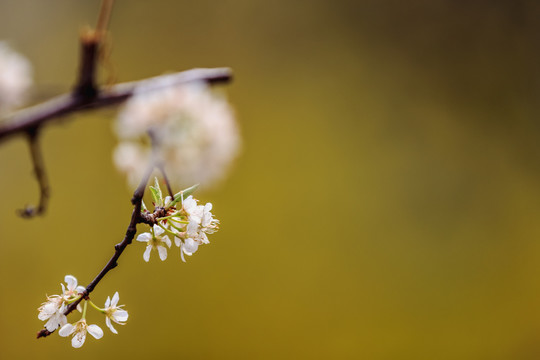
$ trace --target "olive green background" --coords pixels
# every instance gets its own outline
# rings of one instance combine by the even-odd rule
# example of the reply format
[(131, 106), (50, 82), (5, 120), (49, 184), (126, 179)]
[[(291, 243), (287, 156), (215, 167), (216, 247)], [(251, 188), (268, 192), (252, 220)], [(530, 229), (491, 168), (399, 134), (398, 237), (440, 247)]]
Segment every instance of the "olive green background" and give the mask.
[[(72, 274), (86, 285), (103, 266), (122, 237), (130, 217), (130, 191), (112, 165), (114, 109), (70, 116), (65, 122), (48, 127), (42, 140), (53, 193), (47, 216), (29, 221), (18, 218), (14, 210), (38, 199), (27, 148), (20, 137), (0, 145), (0, 359), (94, 359), (98, 358), (163, 359), (534, 359), (540, 358), (540, 153), (539, 115), (540, 7), (537, 1), (374, 1), (167, 1), (117, 0), (111, 22), (112, 62), (119, 82), (195, 67), (229, 66), (235, 70), (235, 82), (225, 88), (238, 115), (244, 140), (242, 153), (223, 185), (197, 195), (203, 202), (211, 201), (223, 228), (184, 265), (176, 247), (164, 263), (153, 254), (149, 264), (142, 261), (143, 243), (128, 247), (119, 264), (96, 289), (91, 298), (101, 304), (117, 290), (131, 317), (116, 336), (108, 331), (101, 316), (89, 310), (88, 321), (102, 326), (106, 335), (99, 341), (89, 337), (82, 349), (72, 349), (69, 340), (55, 335), (35, 341), (35, 334), (42, 326), (35, 311), (47, 294), (58, 293), (64, 274)], [(0, 5), (0, 36), (33, 61), (37, 86), (33, 99), (38, 101), (68, 90), (76, 73), (79, 29), (95, 22), (99, 1), (65, 0), (1, 0)]]

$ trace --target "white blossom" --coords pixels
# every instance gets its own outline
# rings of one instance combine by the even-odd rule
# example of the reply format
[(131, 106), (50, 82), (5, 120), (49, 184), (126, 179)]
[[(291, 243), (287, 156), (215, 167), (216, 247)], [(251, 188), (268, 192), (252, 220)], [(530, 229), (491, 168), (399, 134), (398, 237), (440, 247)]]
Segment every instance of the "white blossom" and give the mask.
[(112, 322), (122, 325), (124, 325), (128, 318), (128, 311), (121, 309), (124, 305), (118, 306), (119, 295), (117, 291), (113, 296), (112, 300), (108, 296), (105, 305), (106, 324), (113, 333), (117, 335), (117, 330), (113, 327)]
[[(164, 240), (160, 237), (165, 231), (173, 235), (176, 246), (180, 247), (181, 260), (185, 262), (184, 254), (190, 256), (197, 251), (200, 245), (210, 243), (206, 234), (211, 234), (218, 230), (219, 220), (215, 219), (212, 213), (212, 203), (208, 203), (204, 205), (199, 205), (197, 200), (190, 195), (196, 187), (193, 186), (174, 195), (174, 199), (169, 196), (163, 198), (163, 193), (160, 187), (158, 179), (156, 178), (153, 186), (150, 187), (153, 202), (156, 209), (159, 208), (161, 217), (154, 219), (158, 223), (151, 228), (151, 232), (140, 234), (137, 238), (138, 241), (147, 242), (147, 247), (143, 257), (148, 262), (152, 248), (157, 248), (160, 253), (160, 257), (164, 260), (167, 256), (166, 248), (159, 243), (165, 241), (170, 248), (170, 241), (166, 235)], [(147, 215), (150, 213), (144, 205), (141, 210)], [(184, 198), (184, 193), (188, 196)], [(161, 245), (162, 249), (158, 246)]]
[(192, 197), (191, 195), (182, 201), (182, 208), (186, 213), (187, 214), (189, 219), (194, 221), (200, 224), (203, 214), (204, 207), (202, 207), (197, 204), (197, 200)]
[(4, 42), (0, 42), (0, 114), (7, 112), (23, 104), (27, 93), (32, 83), (32, 71), (30, 63), (27, 59), (13, 50)]
[(67, 324), (63, 325), (59, 332), (59, 336), (66, 337), (73, 334), (72, 343), (73, 348), (80, 348), (84, 344), (86, 337), (87, 332), (91, 334), (94, 338), (99, 339), (103, 336), (103, 332), (101, 328), (97, 325), (88, 325), (85, 319), (82, 319), (74, 324)]
[(185, 228), (185, 232), (177, 234), (175, 238), (175, 243), (180, 249), (181, 259), (185, 262), (184, 254), (190, 256), (197, 251), (200, 245), (209, 243), (207, 235), (215, 232), (218, 228), (219, 220), (215, 219), (211, 212), (212, 204), (208, 203), (204, 205), (197, 205), (197, 200), (190, 196), (182, 201), (182, 209), (188, 219), (188, 223)]
[(179, 243), (180, 249), (181, 258), (184, 263), (185, 259), (184, 254), (190, 256), (198, 250), (199, 243), (195, 241), (195, 240), (191, 238), (188, 238), (183, 241)]
[(206, 234), (212, 234), (218, 230), (219, 220), (214, 218), (212, 213), (211, 212), (213, 206), (212, 203), (208, 203), (204, 206), (200, 224), (201, 228), (201, 231)]
[(148, 87), (156, 87), (152, 80), (148, 85), (141, 87), (128, 102), (118, 118), (115, 128), (120, 142), (114, 153), (114, 162), (120, 171), (127, 174), (128, 182), (134, 187), (139, 181), (146, 163), (150, 157), (151, 149), (147, 135), (150, 131), (157, 145), (155, 153), (157, 160), (163, 164), (173, 186), (183, 187), (188, 184), (200, 183), (205, 187), (218, 181), (222, 178), (239, 151), (240, 138), (233, 112), (225, 99), (211, 91), (202, 83), (169, 87), (163, 90), (146, 91)]
[(82, 286), (78, 286), (78, 282), (76, 278), (74, 276), (70, 275), (66, 275), (65, 278), (66, 286), (63, 285), (65, 284), (61, 284), (63, 295), (66, 301), (70, 301), (80, 293), (84, 291), (86, 289)]
[(85, 290), (85, 288), (78, 285), (77, 279), (71, 275), (66, 275), (65, 278), (66, 285), (61, 284), (62, 290), (62, 295), (52, 295), (47, 297), (47, 301), (38, 308), (39, 313), (37, 318), (42, 321), (47, 321), (45, 328), (50, 331), (55, 331), (58, 327), (67, 323), (67, 319), (64, 313), (67, 307), (67, 304), (77, 298), (79, 293)]
[(158, 225), (154, 225), (151, 232), (146, 232), (139, 235), (136, 240), (147, 243), (146, 249), (143, 255), (143, 259), (147, 262), (149, 261), (151, 250), (153, 249), (157, 250), (160, 258), (163, 262), (167, 257), (167, 249), (165, 245), (170, 248), (171, 246), (171, 241), (167, 235), (161, 236), (166, 231)]
[(67, 323), (67, 319), (64, 314), (66, 307), (64, 303), (63, 298), (57, 295), (53, 295), (48, 297), (48, 301), (42, 304), (42, 305), (39, 309), (38, 319), (42, 321), (47, 321), (45, 324), (45, 328), (49, 331), (55, 331), (59, 326), (63, 326)]

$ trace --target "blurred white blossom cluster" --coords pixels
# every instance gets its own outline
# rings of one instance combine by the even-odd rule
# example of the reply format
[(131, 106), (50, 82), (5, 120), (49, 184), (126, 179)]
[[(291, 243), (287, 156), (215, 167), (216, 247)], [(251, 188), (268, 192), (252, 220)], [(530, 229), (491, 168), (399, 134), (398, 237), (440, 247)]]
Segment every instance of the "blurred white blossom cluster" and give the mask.
[(26, 98), (27, 93), (33, 83), (32, 78), (32, 68), (30, 62), (23, 56), (13, 50), (6, 42), (0, 41), (0, 116), (23, 104)]
[[(233, 112), (225, 98), (210, 90), (205, 83), (197, 83), (179, 86), (169, 86), (150, 81), (148, 85), (140, 87), (119, 114), (115, 127), (120, 142), (114, 152), (114, 161), (118, 169), (126, 174), (130, 185), (135, 186), (145, 171), (145, 164), (149, 161), (152, 153), (151, 144), (148, 134), (152, 137), (157, 162), (163, 165), (169, 177), (169, 181), (175, 186), (182, 187), (197, 183), (207, 186), (220, 180), (225, 174), (239, 152), (240, 142), (239, 132)], [(164, 87), (163, 90), (148, 91), (149, 87)]]
[(128, 318), (128, 312), (122, 309), (123, 305), (118, 306), (119, 296), (117, 291), (112, 298), (108, 297), (105, 303), (104, 308), (100, 308), (88, 299), (83, 299), (84, 305), (78, 304), (77, 310), (82, 313), (81, 319), (73, 324), (67, 322), (67, 318), (64, 314), (69, 305), (80, 299), (85, 288), (78, 285), (77, 279), (71, 275), (65, 275), (66, 286), (62, 285), (62, 294), (48, 296), (47, 301), (38, 308), (38, 320), (46, 321), (45, 328), (51, 333), (60, 327), (59, 336), (66, 337), (72, 335), (72, 339), (71, 343), (74, 348), (80, 348), (84, 343), (86, 339), (86, 334), (90, 333), (94, 338), (99, 339), (103, 336), (103, 330), (96, 324), (88, 325), (86, 320), (87, 306), (89, 304), (96, 310), (105, 315), (105, 321), (107, 326), (113, 333), (118, 334), (112, 323), (124, 325)]
[[(156, 223), (146, 232), (139, 235), (136, 240), (148, 244), (142, 258), (148, 263), (152, 250), (156, 250), (161, 260), (164, 261), (167, 257), (167, 249), (171, 247), (172, 243), (169, 236), (173, 238), (176, 246), (180, 248), (181, 259), (185, 262), (184, 254), (190, 256), (197, 251), (199, 246), (210, 243), (206, 234), (211, 234), (217, 231), (219, 227), (219, 220), (215, 219), (211, 212), (212, 208), (212, 204), (198, 205), (198, 201), (190, 194), (197, 188), (194, 186), (182, 191), (175, 195), (174, 198), (167, 196), (164, 198), (156, 177), (154, 186), (150, 187), (155, 208), (161, 210), (163, 216), (156, 218)], [(144, 205), (142, 212), (149, 214), (149, 212)]]

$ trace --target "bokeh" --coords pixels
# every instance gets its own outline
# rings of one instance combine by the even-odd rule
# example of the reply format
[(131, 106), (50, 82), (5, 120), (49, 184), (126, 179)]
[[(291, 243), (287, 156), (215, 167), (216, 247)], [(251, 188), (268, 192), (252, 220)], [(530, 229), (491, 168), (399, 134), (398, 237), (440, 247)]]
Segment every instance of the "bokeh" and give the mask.
[[(184, 264), (176, 247), (166, 262), (142, 260), (143, 244), (128, 247), (119, 264), (94, 291), (93, 299), (100, 303), (117, 291), (131, 316), (126, 326), (118, 326), (119, 336), (109, 333), (100, 314), (89, 312), (89, 321), (99, 324), (107, 334), (99, 341), (89, 338), (81, 350), (71, 348), (70, 341), (55, 335), (36, 341), (35, 334), (42, 326), (36, 310), (47, 294), (56, 294), (65, 274), (74, 274), (83, 285), (91, 281), (113, 252), (113, 245), (121, 240), (130, 217), (130, 190), (111, 162), (115, 141), (111, 126), (116, 108), (74, 115), (47, 128), (42, 141), (53, 193), (46, 217), (23, 221), (14, 211), (39, 198), (25, 141), (19, 138), (0, 144), (0, 359), (176, 358), (181, 359), (534, 359), (540, 358), (540, 131), (539, 121), (540, 6), (536, 0), (456, 1), (451, 0), (169, 1), (117, 0), (111, 22), (110, 66), (103, 68), (102, 77), (127, 81), (195, 67), (232, 67), (236, 80), (223, 88), (237, 112), (243, 136), (243, 151), (228, 179), (218, 187), (197, 194), (202, 201), (212, 201), (222, 230)], [(0, 36), (33, 62), (36, 84), (32, 100), (39, 101), (69, 90), (76, 73), (79, 29), (95, 22), (100, 1), (48, 0), (0, 0)]]

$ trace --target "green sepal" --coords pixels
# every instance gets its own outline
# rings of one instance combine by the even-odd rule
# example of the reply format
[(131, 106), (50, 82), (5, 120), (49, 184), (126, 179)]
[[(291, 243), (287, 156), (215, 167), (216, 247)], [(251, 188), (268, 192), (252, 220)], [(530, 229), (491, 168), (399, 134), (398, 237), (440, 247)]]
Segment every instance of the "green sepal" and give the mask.
[(172, 207), (173, 206), (177, 203), (182, 201), (182, 197), (184, 199), (193, 194), (197, 188), (198, 188), (199, 184), (196, 184), (175, 194), (173, 199), (169, 205), (168, 204), (168, 208)]
[(163, 204), (163, 200), (162, 191), (161, 191), (157, 177), (155, 177), (155, 179), (154, 186), (149, 186), (151, 193), (155, 206), (162, 206)]

